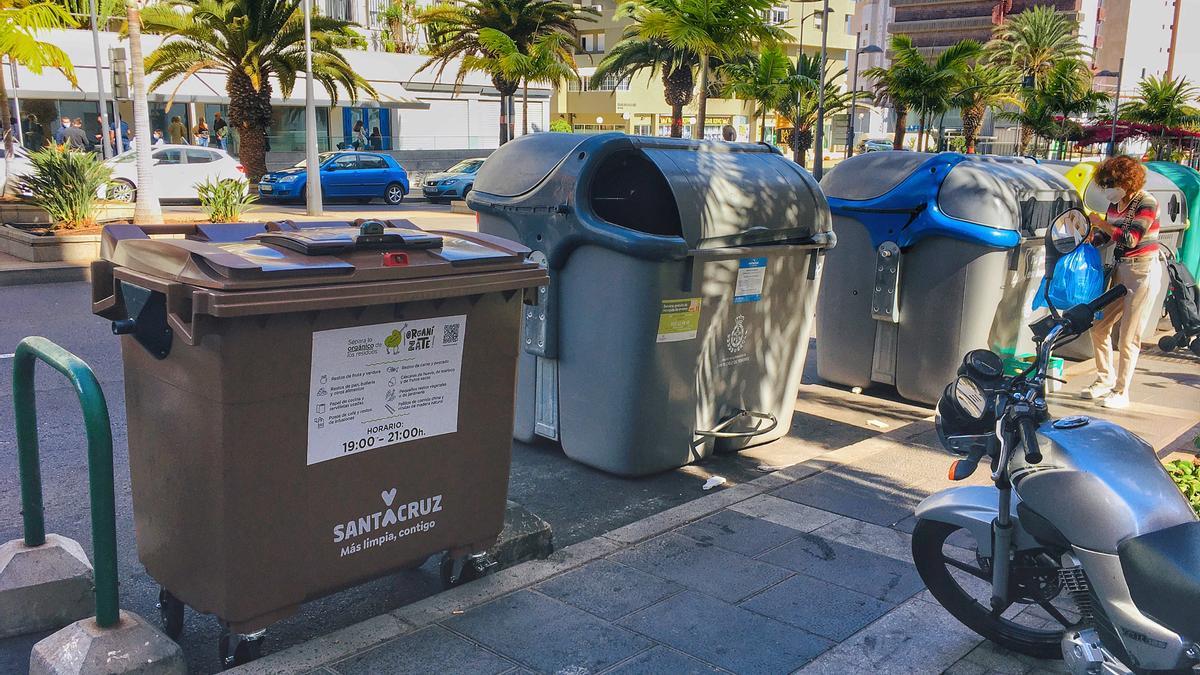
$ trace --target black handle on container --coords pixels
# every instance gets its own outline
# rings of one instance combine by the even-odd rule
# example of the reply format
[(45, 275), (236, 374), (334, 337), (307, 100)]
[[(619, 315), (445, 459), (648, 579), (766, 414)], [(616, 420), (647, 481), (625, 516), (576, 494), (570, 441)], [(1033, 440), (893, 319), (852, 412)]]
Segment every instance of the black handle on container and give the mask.
[(1018, 419), (1018, 427), (1025, 454), (1025, 461), (1030, 464), (1037, 464), (1041, 462), (1042, 458), (1036, 437), (1036, 425), (1031, 417), (1023, 416)]

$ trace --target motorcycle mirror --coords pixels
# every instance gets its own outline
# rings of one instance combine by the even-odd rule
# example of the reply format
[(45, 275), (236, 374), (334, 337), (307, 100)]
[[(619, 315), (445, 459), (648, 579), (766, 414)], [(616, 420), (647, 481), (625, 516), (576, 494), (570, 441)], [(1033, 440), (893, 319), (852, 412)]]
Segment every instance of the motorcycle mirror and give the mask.
[[(1072, 252), (1084, 242), (1090, 229), (1090, 220), (1081, 208), (1070, 208), (1057, 216), (1046, 230), (1045, 239), (1045, 282), (1048, 287), (1058, 261), (1064, 256)], [(1057, 310), (1050, 301), (1048, 292), (1047, 303), (1052, 315), (1058, 316)]]

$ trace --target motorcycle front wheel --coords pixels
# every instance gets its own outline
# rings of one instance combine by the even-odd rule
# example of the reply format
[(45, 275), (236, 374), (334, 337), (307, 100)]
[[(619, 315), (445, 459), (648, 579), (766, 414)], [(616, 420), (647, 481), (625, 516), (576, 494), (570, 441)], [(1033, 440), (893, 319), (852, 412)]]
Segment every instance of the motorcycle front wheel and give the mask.
[[(1015, 600), (997, 617), (991, 609), (991, 560), (978, 555), (974, 548), (974, 538), (959, 525), (923, 519), (917, 522), (912, 535), (912, 552), (918, 573), (936, 600), (959, 621), (982, 636), (1007, 649), (1038, 658), (1062, 659), (1060, 642), (1065, 627), (1078, 621), (1071, 610), (1053, 603), (1062, 590), (1058, 587), (1057, 566), (1050, 556), (1037, 553), (1021, 553), (1013, 561), (1011, 587)], [(962, 532), (950, 542), (951, 537)]]

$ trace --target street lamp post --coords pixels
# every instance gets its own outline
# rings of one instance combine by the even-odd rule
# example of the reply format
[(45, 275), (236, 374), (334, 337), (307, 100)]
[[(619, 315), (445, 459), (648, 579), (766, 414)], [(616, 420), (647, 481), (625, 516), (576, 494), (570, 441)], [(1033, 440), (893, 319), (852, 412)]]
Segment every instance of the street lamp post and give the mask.
[(860, 46), (861, 40), (861, 30), (856, 35), (856, 44), (854, 70), (852, 81), (852, 100), (847, 135), (847, 146), (845, 155), (846, 159), (854, 155), (855, 123), (857, 112), (858, 78), (860, 70), (859, 65), (859, 59), (862, 54), (877, 53), (882, 53), (883, 49), (875, 45)]
[(322, 199), (320, 179), (320, 168), (318, 164), (317, 133), (316, 127), (317, 121), (314, 100), (314, 82), (312, 60), (311, 21), (311, 0), (302, 0), (304, 11), (306, 85), (305, 96), (306, 200), (306, 213), (310, 216), (318, 216), (322, 214)]
[(826, 72), (827, 58), (828, 16), (830, 11), (829, 0), (824, 0), (823, 7), (822, 27), (821, 54), (818, 76), (818, 103), (815, 138), (814, 143), (814, 159), (813, 176), (818, 181), (823, 177), (823, 154), (825, 87), (824, 77)]
[(107, 97), (105, 91), (98, 31), (98, 24), (96, 0), (90, 0), (90, 14), (96, 72), (100, 119), (102, 127), (100, 131), (102, 154), (105, 159), (112, 158), (112, 152), (107, 141), (107, 132), (109, 126), (107, 108)]
[(1096, 77), (1116, 77), (1117, 79), (1113, 109), (1110, 139), (1108, 146), (1108, 156), (1111, 157), (1115, 156), (1116, 150), (1116, 137), (1117, 125), (1119, 114), (1119, 107), (1124, 59), (1122, 57), (1119, 62), (1118, 70), (1114, 72), (1110, 70), (1103, 70), (1096, 74)]

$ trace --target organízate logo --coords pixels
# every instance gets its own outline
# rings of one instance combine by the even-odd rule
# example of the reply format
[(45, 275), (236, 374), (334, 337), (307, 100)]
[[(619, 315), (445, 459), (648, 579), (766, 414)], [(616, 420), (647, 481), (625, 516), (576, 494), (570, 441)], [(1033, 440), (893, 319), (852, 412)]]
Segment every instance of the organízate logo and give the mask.
[(734, 326), (728, 335), (726, 341), (728, 350), (730, 354), (739, 354), (745, 346), (747, 337), (747, 329), (744, 324), (744, 316), (740, 315), (736, 317)]
[(397, 503), (397, 488), (392, 488), (379, 493), (384, 506), (381, 510), (336, 524), (333, 528), (333, 543), (343, 543), (363, 537), (367, 537), (341, 547), (340, 556), (352, 555), (366, 549), (392, 542), (413, 534), (426, 532), (436, 526), (436, 520), (427, 517), (442, 511), (442, 494), (435, 495), (410, 501)]

